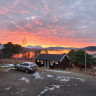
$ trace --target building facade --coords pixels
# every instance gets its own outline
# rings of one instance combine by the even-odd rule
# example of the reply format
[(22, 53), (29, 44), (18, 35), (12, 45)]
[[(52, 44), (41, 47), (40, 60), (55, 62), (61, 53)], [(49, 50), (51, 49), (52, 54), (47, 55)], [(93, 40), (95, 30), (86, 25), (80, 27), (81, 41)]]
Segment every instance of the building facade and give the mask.
[(36, 59), (36, 63), (39, 67), (43, 67), (42, 66), (44, 67), (53, 68), (59, 68), (64, 69), (69, 67), (70, 65), (70, 58), (65, 54), (61, 55), (57, 54), (41, 54), (37, 57), (36, 57), (35, 61)]

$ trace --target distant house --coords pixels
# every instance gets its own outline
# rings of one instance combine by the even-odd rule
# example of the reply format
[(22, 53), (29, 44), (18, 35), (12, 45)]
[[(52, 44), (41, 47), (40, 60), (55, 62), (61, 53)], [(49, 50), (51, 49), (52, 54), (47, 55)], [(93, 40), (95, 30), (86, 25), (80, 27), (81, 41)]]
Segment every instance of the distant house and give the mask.
[(62, 68), (62, 69), (70, 67), (69, 66), (70, 58), (65, 54), (61, 55), (57, 54), (40, 54), (39, 56), (35, 58), (36, 62), (37, 65), (41, 67), (44, 66), (44, 67), (53, 68)]

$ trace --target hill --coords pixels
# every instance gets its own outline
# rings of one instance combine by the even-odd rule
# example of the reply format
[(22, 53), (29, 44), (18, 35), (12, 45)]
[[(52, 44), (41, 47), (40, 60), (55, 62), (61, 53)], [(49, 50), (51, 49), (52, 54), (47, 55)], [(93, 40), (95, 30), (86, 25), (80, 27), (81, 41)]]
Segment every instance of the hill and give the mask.
[(87, 47), (83, 48), (87, 50), (90, 51), (96, 51), (96, 46), (89, 46)]

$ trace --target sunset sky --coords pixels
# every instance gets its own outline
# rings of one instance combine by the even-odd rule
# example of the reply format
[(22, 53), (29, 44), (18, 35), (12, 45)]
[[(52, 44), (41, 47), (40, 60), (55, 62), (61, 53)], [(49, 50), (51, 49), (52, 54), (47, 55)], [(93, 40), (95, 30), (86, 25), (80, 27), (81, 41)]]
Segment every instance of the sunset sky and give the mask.
[(40, 45), (44, 47), (52, 46), (56, 46), (75, 47), (96, 46), (96, 0), (0, 0), (0, 43), (3, 44), (9, 42), (11, 42), (23, 45), (23, 41), (24, 37), (26, 40), (26, 46), (28, 45), (32, 45), (32, 46), (36, 45)]

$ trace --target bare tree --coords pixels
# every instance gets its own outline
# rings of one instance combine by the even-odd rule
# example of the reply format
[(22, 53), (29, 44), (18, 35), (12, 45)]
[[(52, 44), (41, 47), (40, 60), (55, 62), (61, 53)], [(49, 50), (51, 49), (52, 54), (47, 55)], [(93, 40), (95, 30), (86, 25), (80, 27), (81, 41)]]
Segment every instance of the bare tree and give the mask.
[(25, 59), (26, 51), (25, 53), (25, 48), (23, 47), (25, 47), (27, 42), (25, 36), (22, 40), (23, 46), (22, 55), (23, 53), (23, 60)]

